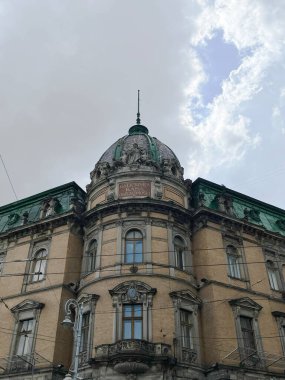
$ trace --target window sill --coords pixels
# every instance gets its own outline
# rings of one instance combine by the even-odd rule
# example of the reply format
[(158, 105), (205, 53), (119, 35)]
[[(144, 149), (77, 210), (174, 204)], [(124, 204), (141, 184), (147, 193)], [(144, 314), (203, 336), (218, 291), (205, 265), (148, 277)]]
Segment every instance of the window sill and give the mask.
[(233, 277), (235, 276), (228, 275), (228, 279), (229, 278), (233, 280), (237, 280), (243, 282), (247, 282), (249, 281), (245, 278)]

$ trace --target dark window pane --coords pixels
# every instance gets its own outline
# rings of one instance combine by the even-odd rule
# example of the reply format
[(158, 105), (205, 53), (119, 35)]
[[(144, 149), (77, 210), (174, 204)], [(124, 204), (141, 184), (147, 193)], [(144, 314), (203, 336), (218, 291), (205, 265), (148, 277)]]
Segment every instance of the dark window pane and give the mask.
[(247, 349), (250, 349), (255, 350), (256, 348), (254, 332), (252, 323), (252, 319), (248, 317), (245, 317), (241, 316), (240, 319), (242, 334), (244, 347)]

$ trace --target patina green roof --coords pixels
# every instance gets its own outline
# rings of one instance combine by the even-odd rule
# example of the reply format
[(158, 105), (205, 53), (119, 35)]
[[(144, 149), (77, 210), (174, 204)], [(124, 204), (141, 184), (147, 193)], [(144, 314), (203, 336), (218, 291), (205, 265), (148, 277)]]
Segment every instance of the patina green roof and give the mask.
[(224, 186), (221, 186), (201, 178), (198, 178), (193, 184), (192, 188), (193, 194), (193, 205), (196, 209), (200, 206), (206, 207), (218, 211), (219, 209), (217, 197), (224, 194), (226, 197), (230, 197), (232, 204), (233, 212), (233, 216), (239, 219), (245, 220), (248, 222), (264, 228), (271, 232), (278, 233), (285, 236), (285, 210), (276, 207), (229, 189)]
[(102, 162), (107, 162), (111, 166), (113, 165), (114, 161), (119, 160), (124, 150), (129, 150), (134, 144), (138, 144), (140, 148), (144, 149), (147, 153), (150, 159), (157, 164), (161, 164), (164, 159), (176, 161), (179, 166), (180, 166), (179, 160), (171, 149), (166, 145), (156, 138), (150, 136), (147, 127), (139, 124), (130, 127), (128, 135), (124, 136), (118, 140), (108, 148), (99, 160), (98, 164)]
[[(24, 224), (31, 224), (37, 222), (40, 218), (41, 209), (44, 201), (52, 198), (56, 198), (58, 202), (56, 209), (56, 215), (62, 214), (70, 210), (70, 206), (75, 199), (84, 205), (85, 201), (85, 193), (74, 181), (66, 184), (37, 194), (10, 204), (0, 207), (0, 234), (12, 229), (16, 228)], [(27, 217), (25, 223), (23, 223), (24, 213)]]

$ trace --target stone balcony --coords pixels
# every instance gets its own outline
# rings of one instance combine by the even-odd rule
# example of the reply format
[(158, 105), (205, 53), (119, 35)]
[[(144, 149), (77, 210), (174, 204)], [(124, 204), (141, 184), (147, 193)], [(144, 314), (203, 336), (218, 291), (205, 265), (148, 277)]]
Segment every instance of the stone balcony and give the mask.
[(174, 361), (171, 352), (171, 346), (163, 343), (152, 343), (144, 340), (130, 339), (128, 340), (121, 340), (114, 343), (97, 346), (95, 350), (95, 358), (91, 358), (91, 363), (95, 365), (101, 362), (108, 362), (113, 365), (114, 368), (117, 372), (125, 374), (132, 373), (145, 373), (153, 363), (170, 363)]

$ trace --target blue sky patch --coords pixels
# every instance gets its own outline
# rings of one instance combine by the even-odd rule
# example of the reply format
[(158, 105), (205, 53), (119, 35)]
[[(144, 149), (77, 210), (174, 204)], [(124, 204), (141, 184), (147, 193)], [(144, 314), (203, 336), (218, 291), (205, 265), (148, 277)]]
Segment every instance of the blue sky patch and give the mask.
[(208, 77), (208, 81), (202, 86), (202, 92), (204, 103), (207, 104), (213, 100), (215, 96), (219, 95), (221, 92), (221, 86), (223, 81), (229, 76), (230, 72), (238, 67), (241, 63), (242, 56), (239, 53), (238, 49), (232, 44), (224, 42), (222, 30), (218, 30), (211, 40), (206, 41), (206, 45), (197, 47), (196, 50), (203, 64), (206, 73)]

